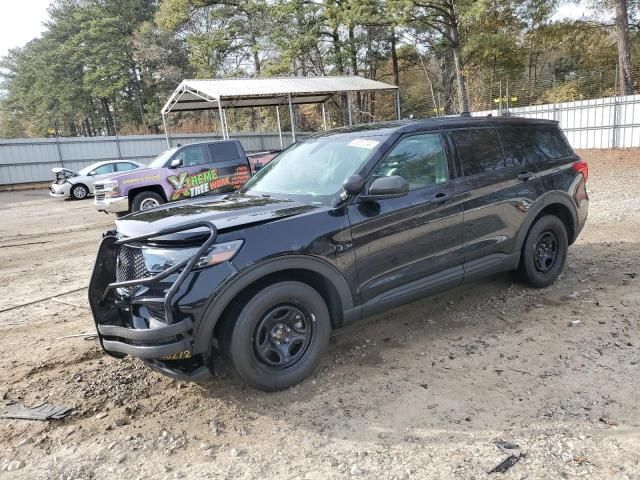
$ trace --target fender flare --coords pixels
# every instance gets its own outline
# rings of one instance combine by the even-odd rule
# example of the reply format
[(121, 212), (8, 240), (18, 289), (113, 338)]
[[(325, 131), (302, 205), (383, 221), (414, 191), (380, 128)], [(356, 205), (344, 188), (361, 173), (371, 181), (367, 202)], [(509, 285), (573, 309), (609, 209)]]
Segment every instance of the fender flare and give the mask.
[(312, 271), (322, 276), (332, 284), (340, 299), (342, 311), (353, 310), (354, 306), (350, 288), (345, 278), (335, 267), (326, 261), (315, 257), (299, 255), (288, 255), (270, 259), (256, 264), (232, 279), (229, 283), (225, 284), (222, 289), (211, 296), (201, 321), (194, 333), (194, 354), (207, 353), (209, 349), (214, 330), (225, 309), (241, 291), (254, 282), (270, 274), (285, 270), (295, 269)]
[[(577, 210), (574, 201), (568, 194), (561, 192), (549, 192), (540, 197), (536, 203), (531, 207), (516, 236), (516, 251), (520, 252), (523, 246), (528, 233), (535, 220), (543, 209), (557, 203), (567, 208), (570, 213), (573, 225), (574, 237), (578, 227)], [(569, 237), (569, 244), (575, 239)]]

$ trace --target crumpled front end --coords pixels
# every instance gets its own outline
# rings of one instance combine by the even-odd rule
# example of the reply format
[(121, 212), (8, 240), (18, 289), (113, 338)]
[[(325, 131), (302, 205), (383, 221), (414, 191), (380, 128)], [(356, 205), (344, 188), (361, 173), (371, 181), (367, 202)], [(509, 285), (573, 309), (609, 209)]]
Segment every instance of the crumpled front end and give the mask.
[[(188, 308), (183, 308), (176, 303), (177, 292), (184, 298), (180, 288), (186, 280), (193, 280), (192, 269), (204, 251), (208, 249), (215, 240), (217, 233), (214, 224), (201, 222), (138, 237), (119, 239), (114, 231), (106, 233), (100, 246), (89, 288), (89, 299), (101, 346), (105, 352), (115, 357), (129, 355), (143, 359), (152, 367), (176, 378), (187, 378), (193, 380), (206, 379), (211, 375), (204, 355), (194, 355), (193, 348), (194, 317)], [(154, 275), (147, 271), (140, 246), (141, 242), (164, 235), (205, 226), (209, 231), (209, 236), (194, 256)]]

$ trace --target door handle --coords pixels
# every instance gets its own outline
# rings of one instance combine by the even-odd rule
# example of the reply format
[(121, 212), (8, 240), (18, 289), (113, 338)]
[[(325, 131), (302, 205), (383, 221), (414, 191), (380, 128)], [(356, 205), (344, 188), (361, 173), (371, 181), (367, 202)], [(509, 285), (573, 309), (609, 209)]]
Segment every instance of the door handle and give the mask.
[(431, 201), (431, 203), (438, 204), (443, 204), (447, 202), (451, 197), (451, 195), (447, 193), (441, 192), (436, 194), (435, 194)]
[(529, 180), (533, 177), (534, 174), (532, 172), (524, 171), (526, 172), (521, 172), (521, 173), (517, 175), (517, 179), (521, 181), (525, 182)]

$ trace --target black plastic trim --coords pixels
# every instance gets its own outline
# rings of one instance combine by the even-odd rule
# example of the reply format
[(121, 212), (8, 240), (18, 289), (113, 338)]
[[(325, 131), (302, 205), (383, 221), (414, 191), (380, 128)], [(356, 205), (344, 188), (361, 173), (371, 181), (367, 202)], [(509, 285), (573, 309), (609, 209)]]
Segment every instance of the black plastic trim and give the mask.
[(159, 340), (182, 334), (192, 329), (192, 323), (188, 318), (180, 322), (168, 325), (165, 327), (149, 329), (136, 329), (112, 325), (98, 325), (98, 331), (102, 336), (117, 337), (139, 341), (146, 341)]
[(134, 356), (139, 358), (154, 359), (161, 358), (178, 353), (187, 351), (191, 351), (191, 342), (187, 340), (182, 340), (168, 344), (156, 346), (143, 346), (133, 345), (117, 341), (103, 339), (102, 343), (104, 349), (110, 352), (114, 352)]

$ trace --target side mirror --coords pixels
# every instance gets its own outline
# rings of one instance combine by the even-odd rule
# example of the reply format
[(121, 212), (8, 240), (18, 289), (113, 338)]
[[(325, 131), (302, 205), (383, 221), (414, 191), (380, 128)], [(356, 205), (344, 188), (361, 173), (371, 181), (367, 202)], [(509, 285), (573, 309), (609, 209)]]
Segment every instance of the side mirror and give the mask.
[(261, 162), (257, 161), (254, 165), (254, 172), (256, 172), (263, 168), (263, 166)]
[(409, 191), (409, 184), (403, 177), (396, 175), (392, 176), (382, 177), (375, 180), (371, 185), (367, 194), (360, 197), (364, 200), (369, 200), (373, 201), (391, 198), (397, 198), (407, 195)]
[(348, 177), (344, 183), (343, 187), (345, 191), (348, 195), (353, 196), (358, 195), (364, 189), (365, 181), (363, 177), (359, 175), (353, 175)]
[(96, 171), (94, 170), (93, 170), (89, 172), (88, 175), (88, 176), (92, 176), (96, 175)]
[(178, 158), (171, 161), (170, 166), (172, 169), (180, 167), (182, 164), (182, 159), (180, 159)]

